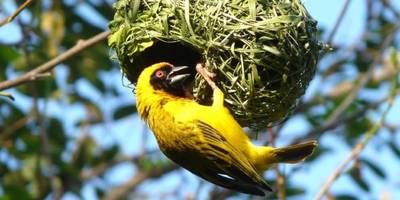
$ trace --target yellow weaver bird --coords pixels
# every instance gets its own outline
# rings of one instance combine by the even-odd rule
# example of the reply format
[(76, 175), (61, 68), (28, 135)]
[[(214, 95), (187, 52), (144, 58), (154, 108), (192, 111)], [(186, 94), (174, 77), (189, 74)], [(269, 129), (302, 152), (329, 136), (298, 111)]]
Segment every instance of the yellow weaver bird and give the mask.
[(141, 73), (136, 84), (137, 107), (140, 117), (146, 121), (154, 134), (161, 150), (168, 158), (198, 176), (217, 185), (244, 193), (256, 195), (265, 195), (265, 191), (272, 191), (271, 187), (264, 181), (261, 174), (273, 164), (278, 163), (294, 163), (302, 161), (312, 153), (317, 144), (314, 140), (282, 148), (277, 148), (253, 145), (248, 137), (224, 105), (224, 95), (211, 79), (206, 71), (199, 66), (195, 68), (205, 79), (213, 89), (213, 102), (211, 106), (201, 105), (192, 99), (188, 98), (186, 84), (188, 78), (195, 75), (186, 72), (190, 69), (186, 66), (176, 67), (168, 63), (163, 62), (147, 67)]

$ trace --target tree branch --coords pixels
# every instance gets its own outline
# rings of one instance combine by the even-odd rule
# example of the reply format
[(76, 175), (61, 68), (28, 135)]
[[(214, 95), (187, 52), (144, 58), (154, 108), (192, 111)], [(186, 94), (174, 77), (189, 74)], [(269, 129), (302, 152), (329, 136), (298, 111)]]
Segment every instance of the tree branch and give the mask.
[(14, 13), (10, 16), (0, 21), (0, 27), (6, 24), (11, 22), (14, 18), (28, 6), (32, 3), (33, 0), (27, 0), (22, 4), (20, 5)]
[(111, 161), (107, 161), (101, 162), (95, 166), (89, 169), (84, 169), (80, 172), (79, 176), (82, 181), (90, 179), (94, 177), (98, 176), (106, 171), (106, 170), (115, 165), (122, 162), (127, 162), (139, 163), (142, 158), (146, 155), (149, 155), (154, 154), (159, 152), (159, 150), (149, 150), (151, 151), (144, 152), (132, 158), (133, 157), (127, 157), (125, 156), (117, 158)]
[(351, 0), (346, 0), (346, 1), (343, 6), (337, 19), (331, 32), (328, 37), (327, 41), (327, 45), (328, 44), (332, 43), (334, 36), (335, 36), (340, 24), (341, 24), (342, 20), (343, 20), (344, 16), (347, 11), (350, 4)]
[(120, 199), (125, 196), (130, 192), (134, 190), (137, 186), (143, 182), (152, 178), (156, 178), (162, 176), (162, 175), (177, 169), (179, 168), (177, 165), (173, 164), (167, 164), (167, 165), (160, 167), (152, 169), (154, 170), (148, 171), (140, 171), (124, 184), (119, 187), (113, 189), (103, 198), (101, 199), (105, 200), (109, 200)]
[(378, 51), (368, 69), (366, 72), (361, 74), (359, 80), (356, 84), (352, 89), (348, 96), (343, 100), (337, 108), (328, 118), (324, 123), (324, 126), (329, 125), (335, 123), (345, 110), (350, 106), (353, 101), (357, 96), (359, 91), (366, 85), (371, 78), (375, 67), (381, 61), (381, 57), (383, 54), (383, 52), (393, 39), (397, 30), (400, 28), (400, 21), (393, 29), (384, 39)]
[(105, 31), (100, 33), (89, 39), (85, 40), (81, 40), (77, 42), (78, 43), (65, 52), (47, 62), (28, 72), (12, 80), (8, 80), (0, 83), (0, 91), (14, 87), (22, 84), (27, 82), (35, 80), (47, 72), (55, 68), (57, 64), (59, 64), (73, 56), (82, 51), (105, 39), (110, 35), (111, 31)]
[[(41, 145), (40, 147), (40, 151), (38, 151), (39, 167), (47, 171), (48, 176), (52, 192), (52, 199), (56, 200), (60, 199), (63, 192), (61, 187), (57, 184), (58, 180), (53, 168), (53, 161), (50, 153), (51, 151), (49, 144), (48, 132), (46, 123), (47, 119), (46, 111), (47, 111), (48, 102), (47, 95), (44, 100), (42, 109), (39, 108), (38, 95), (38, 89), (36, 84), (29, 84), (29, 91), (32, 97), (32, 110), (34, 119), (38, 125)], [(32, 70), (32, 66), (30, 56), (31, 52), (28, 47), (31, 43), (30, 31), (28, 26), (24, 26), (20, 19), (17, 19), (18, 23), (22, 29), (23, 37), (21, 44), (22, 49), (25, 60), (30, 70)], [(46, 83), (45, 92), (48, 93), (48, 83)], [(43, 161), (48, 165), (40, 165)], [(46, 168), (42, 166), (49, 166)]]
[(237, 194), (238, 194), (238, 192), (233, 190), (227, 189), (221, 189), (220, 187), (216, 186), (214, 186), (214, 189), (209, 193), (208, 198), (208, 199), (217, 200), (224, 200), (228, 198)]
[[(286, 200), (285, 183), (285, 178), (281, 172), (279, 168), (279, 166), (278, 164), (272, 167), (275, 173), (276, 177), (276, 183), (277, 193), (278, 199), (282, 200)], [(279, 136), (280, 131), (276, 131), (272, 128), (268, 128), (269, 136), (268, 140), (271, 146), (276, 146), (276, 140)]]
[(8, 141), (8, 137), (17, 132), (17, 130), (21, 129), (23, 127), (27, 124), (29, 120), (29, 116), (24, 116), (13, 123), (6, 126), (0, 133), (0, 146), (1, 146), (5, 145), (6, 141), (7, 139)]
[[(378, 122), (367, 132), (362, 140), (358, 143), (355, 146), (347, 158), (342, 161), (342, 162), (337, 168), (329, 177), (315, 197), (314, 200), (320, 200), (327, 192), (330, 187), (334, 182), (343, 172), (348, 164), (356, 158), (357, 158), (363, 149), (368, 143), (376, 134), (378, 131), (383, 125), (386, 117), (388, 113), (392, 107), (396, 93), (395, 94), (394, 90), (387, 100), (388, 104), (387, 108), (383, 111), (382, 115)], [(397, 87), (393, 88), (397, 90)]]
[[(329, 130), (331, 130), (339, 126), (355, 120), (362, 116), (364, 116), (366, 112), (371, 110), (372, 109), (376, 109), (378, 106), (387, 101), (391, 97), (385, 97), (375, 102), (371, 103), (367, 105), (362, 109), (358, 111), (353, 113), (348, 116), (337, 119), (334, 123), (328, 124), (312, 130), (310, 131), (304, 136), (294, 140), (293, 144), (303, 141), (310, 138), (315, 138), (319, 136), (323, 133)], [(394, 95), (396, 96), (400, 95), (400, 90), (396, 90)]]

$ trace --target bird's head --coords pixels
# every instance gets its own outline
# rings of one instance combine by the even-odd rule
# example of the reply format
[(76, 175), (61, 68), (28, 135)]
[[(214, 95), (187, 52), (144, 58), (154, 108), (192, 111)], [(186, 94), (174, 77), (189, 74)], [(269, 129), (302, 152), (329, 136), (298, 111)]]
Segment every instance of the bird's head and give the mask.
[(191, 83), (193, 82), (194, 74), (192, 69), (187, 66), (174, 66), (170, 64), (165, 62), (161, 62), (148, 67), (143, 70), (140, 75), (136, 86), (137, 92), (140, 92), (141, 90), (152, 91), (153, 94), (166, 94), (171, 95), (177, 97), (188, 97), (187, 91), (190, 90), (191, 92)]

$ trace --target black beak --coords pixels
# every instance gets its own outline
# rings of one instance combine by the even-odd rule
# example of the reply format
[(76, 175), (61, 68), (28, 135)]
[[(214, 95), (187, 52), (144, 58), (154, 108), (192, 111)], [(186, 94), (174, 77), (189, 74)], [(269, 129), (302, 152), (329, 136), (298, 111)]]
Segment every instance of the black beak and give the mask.
[(188, 74), (189, 68), (188, 66), (175, 66), (177, 67), (173, 67), (169, 74), (167, 75), (167, 79), (171, 85), (175, 85), (175, 84), (184, 82), (187, 78), (191, 76), (191, 75), (189, 72)]

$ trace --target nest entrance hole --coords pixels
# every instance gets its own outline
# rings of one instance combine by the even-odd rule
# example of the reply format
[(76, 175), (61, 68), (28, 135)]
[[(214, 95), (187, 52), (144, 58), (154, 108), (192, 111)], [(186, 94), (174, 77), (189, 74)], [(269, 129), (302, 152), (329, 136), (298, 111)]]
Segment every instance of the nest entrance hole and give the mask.
[(195, 71), (195, 65), (202, 60), (202, 55), (192, 47), (191, 47), (180, 42), (170, 42), (156, 41), (152, 46), (147, 48), (142, 52), (141, 51), (139, 62), (136, 66), (141, 70), (153, 64), (161, 62), (167, 62), (175, 66), (189, 66), (192, 71), (193, 69), (193, 75)]

